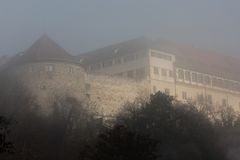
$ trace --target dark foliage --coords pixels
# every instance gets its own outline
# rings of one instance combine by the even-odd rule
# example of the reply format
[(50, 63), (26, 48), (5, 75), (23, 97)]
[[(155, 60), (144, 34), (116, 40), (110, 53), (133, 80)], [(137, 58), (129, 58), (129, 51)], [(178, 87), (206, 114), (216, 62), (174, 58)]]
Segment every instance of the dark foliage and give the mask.
[(156, 146), (158, 143), (157, 141), (145, 135), (140, 135), (135, 132), (129, 131), (126, 127), (122, 126), (116, 126), (112, 129), (108, 129), (105, 133), (100, 134), (95, 141), (81, 150), (79, 159), (84, 160), (139, 160), (153, 160), (157, 158), (154, 152), (155, 152)]
[[(0, 118), (0, 152), (9, 152), (12, 146), (8, 141), (7, 136), (14, 145), (14, 155), (1, 154), (0, 159), (48, 160), (53, 159), (59, 160), (64, 159), (72, 160), (76, 159), (89, 160), (115, 160), (142, 159), (181, 160), (191, 159), (198, 160), (225, 160), (226, 156), (225, 152), (220, 146), (219, 136), (232, 135), (232, 133), (237, 137), (239, 132), (239, 117), (231, 109), (227, 108), (220, 111), (220, 118), (213, 123), (210, 122), (208, 115), (204, 114), (191, 105), (178, 103), (174, 98), (158, 92), (157, 94), (151, 96), (149, 102), (140, 101), (127, 104), (122, 112), (117, 118), (117, 123), (114, 127), (103, 132), (103, 127), (101, 119), (96, 119), (96, 115), (88, 110), (88, 106), (84, 106), (74, 98), (67, 96), (57, 96), (52, 106), (52, 112), (47, 115), (38, 114), (40, 106), (35, 102), (35, 97), (26, 90), (17, 79), (8, 75), (0, 76), (0, 113), (8, 119), (11, 119), (11, 126), (5, 118)], [(235, 140), (231, 139), (223, 143), (235, 147), (239, 144), (232, 145)], [(226, 129), (227, 131), (236, 130), (234, 132), (225, 134)]]
[(52, 112), (48, 114), (41, 114), (39, 110), (41, 106), (38, 105), (34, 96), (29, 93), (27, 89), (23, 86), (19, 80), (10, 75), (5, 75), (0, 77), (0, 100), (0, 113), (12, 121), (10, 128), (11, 132), (9, 136), (10, 141), (14, 143), (15, 151), (13, 155), (1, 155), (0, 159), (18, 159), (31, 160), (36, 159), (40, 160), (57, 159), (69, 159), (67, 160), (77, 159), (79, 152), (79, 146), (83, 145), (90, 139), (95, 138), (102, 126), (101, 120), (95, 118), (95, 114), (87, 110), (88, 106), (84, 106), (74, 98), (67, 96), (60, 97), (56, 95), (56, 99), (52, 105)]
[(9, 141), (7, 139), (8, 134), (9, 136), (10, 131), (9, 127), (10, 123), (7, 119), (1, 116), (0, 117), (0, 154), (3, 153), (13, 153), (13, 148), (14, 150), (13, 144)]
[(178, 103), (173, 98), (162, 93), (160, 91), (154, 95), (152, 95), (149, 102), (136, 107), (135, 104), (128, 104), (125, 109), (122, 113), (118, 118), (118, 123), (122, 124), (128, 127), (132, 130), (142, 134), (148, 134), (152, 137), (162, 142), (158, 147), (158, 156), (162, 159), (166, 159), (183, 160), (188, 159), (211, 160), (224, 160), (226, 156), (224, 152), (218, 144), (219, 140), (215, 129), (213, 125), (207, 117), (207, 116), (198, 111), (195, 107), (191, 105)]

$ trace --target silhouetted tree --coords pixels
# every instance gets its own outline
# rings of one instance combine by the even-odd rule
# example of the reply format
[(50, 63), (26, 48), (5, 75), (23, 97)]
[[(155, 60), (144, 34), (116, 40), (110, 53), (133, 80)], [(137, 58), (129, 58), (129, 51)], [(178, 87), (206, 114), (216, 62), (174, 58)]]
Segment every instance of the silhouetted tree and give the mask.
[(139, 160), (153, 160), (157, 158), (155, 154), (155, 152), (156, 146), (158, 142), (148, 136), (138, 134), (127, 129), (126, 127), (122, 126), (115, 126), (114, 128), (110, 129), (109, 129), (105, 132), (99, 135), (96, 140), (89, 145), (85, 146), (86, 147), (82, 149), (80, 153), (79, 159), (84, 160)]
[[(9, 137), (12, 143), (13, 142), (16, 149), (15, 153), (10, 157), (3, 157), (6, 159), (22, 159), (26, 160), (31, 159), (45, 159), (43, 160), (52, 159), (77, 159), (79, 150), (78, 148), (91, 138), (96, 136), (102, 125), (101, 121), (96, 118), (95, 114), (90, 111), (87, 106), (82, 105), (82, 103), (67, 95), (60, 97), (56, 95), (52, 105), (53, 106), (48, 109), (53, 111), (48, 114), (43, 114), (39, 112), (40, 107), (45, 107), (38, 104), (35, 97), (23, 86), (21, 81), (12, 75), (5, 74), (4, 76), (0, 74), (0, 113), (12, 120), (11, 127), (10, 125), (11, 133)], [(1, 156), (0, 159), (4, 159)]]
[(13, 144), (9, 141), (7, 139), (7, 135), (8, 137), (10, 132), (9, 125), (10, 125), (9, 121), (5, 118), (1, 116), (0, 117), (0, 154), (3, 153), (12, 153), (13, 151)]
[(190, 159), (195, 159), (212, 160), (216, 159), (221, 160), (226, 158), (225, 154), (218, 144), (218, 135), (213, 125), (210, 121), (207, 116), (198, 111), (195, 107), (189, 104), (182, 104), (174, 100), (174, 98), (164, 94), (160, 92), (150, 96), (150, 101), (144, 104), (136, 105), (136, 103), (128, 104), (122, 112), (117, 119), (118, 123), (122, 124), (126, 126), (133, 131), (142, 134), (148, 134), (152, 137), (162, 142), (158, 147), (158, 156), (162, 159), (171, 159), (175, 160)]

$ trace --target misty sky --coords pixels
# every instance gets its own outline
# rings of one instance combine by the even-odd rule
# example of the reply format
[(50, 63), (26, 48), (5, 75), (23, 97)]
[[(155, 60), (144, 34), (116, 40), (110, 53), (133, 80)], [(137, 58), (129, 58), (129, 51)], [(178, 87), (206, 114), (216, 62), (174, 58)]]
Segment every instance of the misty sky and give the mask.
[(129, 39), (145, 36), (170, 40), (184, 43), (191, 44), (197, 47), (209, 49), (223, 53), (240, 55), (240, 0), (0, 0), (0, 54), (14, 54), (24, 50), (30, 46), (38, 37), (45, 33), (55, 40), (70, 53), (75, 54), (87, 51)]

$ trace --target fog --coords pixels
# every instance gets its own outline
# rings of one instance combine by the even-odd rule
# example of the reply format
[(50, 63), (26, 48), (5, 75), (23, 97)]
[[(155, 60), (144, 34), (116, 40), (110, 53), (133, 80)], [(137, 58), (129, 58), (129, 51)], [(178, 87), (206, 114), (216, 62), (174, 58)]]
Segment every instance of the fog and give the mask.
[(201, 48), (209, 49), (219, 53), (230, 54), (239, 54), (239, 49), (240, 35), (239, 29), (240, 25), (239, 16), (240, 1), (210, 0), (193, 1), (191, 0), (147, 0), (123, 0), (119, 1), (103, 0), (100, 1), (96, 0), (79, 0), (81, 1), (73, 0), (68, 1), (60, 0), (43, 0), (39, 1), (27, 0), (15, 1), (1, 0), (0, 5), (0, 54), (15, 54), (26, 49), (34, 41), (44, 33), (46, 33), (72, 54), (76, 54), (130, 39), (145, 36), (152, 38), (157, 38), (189, 44)]
[(20, 0), (0, 0), (0, 159), (9, 160), (136, 160), (239, 160), (240, 154), (240, 47), (240, 20), (240, 1), (212, 0), (203, 0), (199, 1), (189, 0), (101, 0)]

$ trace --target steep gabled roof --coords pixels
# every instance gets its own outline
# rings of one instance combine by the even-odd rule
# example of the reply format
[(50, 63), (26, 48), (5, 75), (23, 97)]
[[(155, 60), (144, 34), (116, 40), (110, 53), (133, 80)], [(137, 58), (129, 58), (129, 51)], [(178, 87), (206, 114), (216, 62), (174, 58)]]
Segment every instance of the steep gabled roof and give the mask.
[(46, 35), (44, 35), (40, 37), (30, 48), (23, 52), (18, 54), (12, 58), (9, 65), (15, 65), (25, 63), (35, 62), (44, 61), (74, 61), (74, 57), (72, 56), (68, 53), (61, 47), (55, 42)]

